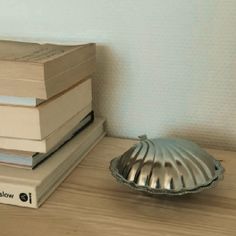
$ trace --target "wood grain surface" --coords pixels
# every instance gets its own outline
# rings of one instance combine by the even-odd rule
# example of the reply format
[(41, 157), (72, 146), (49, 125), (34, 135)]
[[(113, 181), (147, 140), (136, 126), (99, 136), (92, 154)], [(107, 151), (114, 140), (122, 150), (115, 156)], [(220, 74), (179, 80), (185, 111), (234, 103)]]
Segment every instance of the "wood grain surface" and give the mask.
[(116, 182), (110, 174), (108, 168), (110, 160), (123, 152), (136, 141), (111, 138), (104, 138), (88, 155), (85, 159), (47, 201), (41, 208), (36, 210), (5, 205), (0, 205), (0, 224), (1, 236), (29, 236), (36, 236), (87, 235), (158, 235), (162, 236), (171, 235), (212, 235), (216, 236), (221, 235), (236, 235), (236, 160), (234, 152), (230, 152), (214, 150), (207, 150), (221, 161), (226, 170), (224, 181), (220, 182), (217, 187), (197, 194), (188, 195), (180, 197), (151, 197), (142, 193), (138, 193)]

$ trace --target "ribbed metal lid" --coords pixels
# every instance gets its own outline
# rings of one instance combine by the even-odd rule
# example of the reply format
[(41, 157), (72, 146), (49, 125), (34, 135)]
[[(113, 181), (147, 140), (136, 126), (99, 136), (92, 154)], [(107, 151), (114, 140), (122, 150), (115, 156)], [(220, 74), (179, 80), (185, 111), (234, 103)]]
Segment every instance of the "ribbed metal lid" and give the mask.
[(173, 138), (165, 138), (149, 139), (145, 136), (141, 136), (141, 141), (132, 147), (122, 155), (112, 160), (110, 164), (110, 169), (112, 174), (118, 181), (127, 185), (135, 189), (155, 194), (159, 194), (180, 195), (192, 192), (197, 192), (214, 186), (218, 180), (223, 178), (223, 172), (224, 170), (220, 162), (216, 160), (209, 154), (194, 143), (186, 140)]

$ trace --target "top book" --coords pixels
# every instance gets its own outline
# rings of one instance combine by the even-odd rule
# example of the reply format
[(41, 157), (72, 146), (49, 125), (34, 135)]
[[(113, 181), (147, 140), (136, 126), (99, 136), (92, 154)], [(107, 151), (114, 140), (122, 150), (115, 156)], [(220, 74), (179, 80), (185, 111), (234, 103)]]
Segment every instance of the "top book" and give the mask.
[(43, 44), (8, 41), (0, 41), (0, 95), (6, 96), (27, 97), (42, 99), (47, 99), (65, 90), (94, 73), (96, 60), (96, 45), (92, 43), (88, 44), (68, 46), (63, 45)]

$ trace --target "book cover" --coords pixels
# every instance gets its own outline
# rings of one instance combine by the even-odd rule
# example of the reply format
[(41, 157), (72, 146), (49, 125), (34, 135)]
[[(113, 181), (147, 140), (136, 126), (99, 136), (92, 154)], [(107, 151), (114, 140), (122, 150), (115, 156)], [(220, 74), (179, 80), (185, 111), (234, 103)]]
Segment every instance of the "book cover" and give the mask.
[(56, 152), (45, 162), (44, 162), (34, 170), (19, 169), (5, 166), (0, 166), (0, 203), (9, 204), (26, 207), (36, 208), (40, 206), (50, 195), (57, 187), (71, 172), (94, 146), (104, 135), (104, 120), (97, 118), (90, 126), (77, 135)]

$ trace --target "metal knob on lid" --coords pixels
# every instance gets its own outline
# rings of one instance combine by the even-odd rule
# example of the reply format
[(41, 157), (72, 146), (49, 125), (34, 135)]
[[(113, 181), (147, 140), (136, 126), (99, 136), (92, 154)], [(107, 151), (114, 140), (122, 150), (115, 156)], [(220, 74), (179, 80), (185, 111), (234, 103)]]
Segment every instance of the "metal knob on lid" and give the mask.
[(194, 143), (186, 140), (173, 138), (165, 138), (149, 139), (145, 136), (140, 136), (141, 141), (132, 147), (122, 155), (112, 160), (110, 164), (110, 169), (112, 174), (118, 181), (127, 185), (137, 190), (148, 192), (154, 194), (182, 195), (187, 193), (198, 192), (204, 189), (214, 187), (218, 180), (223, 179), (223, 172), (224, 170), (220, 162), (216, 160), (209, 154)]

